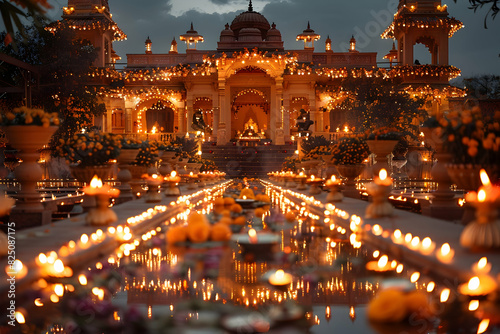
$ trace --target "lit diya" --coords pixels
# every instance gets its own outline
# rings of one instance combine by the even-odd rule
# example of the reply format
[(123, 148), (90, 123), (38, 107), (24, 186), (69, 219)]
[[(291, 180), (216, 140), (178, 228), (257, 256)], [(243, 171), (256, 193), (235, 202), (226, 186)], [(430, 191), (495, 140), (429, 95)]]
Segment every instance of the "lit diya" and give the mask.
[(305, 190), (307, 188), (306, 185), (307, 175), (302, 171), (294, 177), (297, 184), (297, 189), (301, 190)]
[(379, 274), (385, 273), (389, 273), (395, 271), (396, 267), (395, 262), (389, 262), (388, 259), (388, 255), (384, 255), (380, 257), (378, 261), (369, 261), (366, 265), (366, 269), (370, 271), (375, 272)]
[(460, 244), (464, 247), (475, 249), (491, 249), (500, 247), (500, 221), (498, 218), (498, 207), (500, 203), (500, 187), (492, 185), (486, 172), (482, 169), (480, 173), (480, 177), (483, 185), (479, 188), (478, 192), (471, 192), (465, 195), (466, 202), (472, 204), (476, 209), (475, 220), (468, 224), (464, 229), (460, 237)]
[(161, 202), (162, 198), (160, 191), (160, 187), (163, 182), (163, 178), (162, 178), (157, 174), (152, 174), (150, 177), (149, 174), (146, 178), (145, 177), (148, 188), (148, 190), (145, 196), (145, 202), (148, 203), (156, 203)]
[(342, 201), (344, 197), (341, 191), (342, 187), (341, 180), (335, 177), (337, 176), (333, 175), (332, 175), (330, 179), (329, 179), (325, 182), (325, 186), (330, 189), (330, 191), (326, 199), (328, 203), (337, 202), (338, 202)]
[(178, 185), (181, 180), (180, 176), (178, 176), (176, 171), (172, 171), (169, 176), (164, 177), (164, 181), (168, 186), (165, 190), (165, 195), (168, 196), (180, 196), (180, 190), (178, 186)]
[(100, 178), (96, 176), (94, 176), (89, 185), (83, 188), (84, 193), (90, 196), (94, 196), (96, 200), (96, 207), (90, 210), (86, 217), (86, 222), (91, 225), (107, 225), (116, 221), (117, 217), (116, 213), (111, 209), (109, 207), (109, 199), (118, 197), (120, 192), (118, 189), (111, 188), (109, 185), (103, 184)]
[(316, 195), (321, 193), (322, 191), (323, 190), (319, 186), (323, 184), (323, 179), (321, 178), (315, 177), (315, 175), (311, 175), (311, 177), (307, 179), (306, 183), (310, 185), (309, 194), (312, 195)]
[(381, 169), (378, 176), (374, 176), (374, 181), (366, 185), (366, 189), (368, 194), (372, 196), (372, 202), (368, 206), (365, 213), (366, 218), (378, 218), (390, 216), (394, 213), (394, 208), (391, 203), (389, 203), (388, 199), (391, 189), (393, 181), (392, 178), (388, 177), (387, 171), (385, 169)]
[(280, 269), (270, 275), (268, 281), (273, 287), (280, 289), (284, 289), (289, 286), (292, 282), (294, 277), (290, 274), (285, 272), (281, 269)]
[(494, 278), (488, 275), (479, 275), (471, 278), (468, 283), (464, 283), (459, 286), (459, 292), (463, 295), (470, 296), (468, 297), (473, 297), (486, 296), (492, 293), (498, 289), (498, 285)]

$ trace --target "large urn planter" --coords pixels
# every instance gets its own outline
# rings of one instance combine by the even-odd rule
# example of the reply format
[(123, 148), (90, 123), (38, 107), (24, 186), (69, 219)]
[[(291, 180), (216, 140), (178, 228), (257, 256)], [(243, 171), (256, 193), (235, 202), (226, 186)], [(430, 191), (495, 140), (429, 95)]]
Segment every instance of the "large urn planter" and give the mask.
[(120, 194), (117, 200), (118, 203), (133, 200), (134, 196), (132, 192), (132, 189), (129, 183), (132, 179), (132, 175), (129, 169), (131, 164), (135, 161), (136, 157), (140, 150), (141, 149), (124, 149), (122, 148), (119, 155), (117, 159), (119, 170), (117, 177), (120, 182), (118, 189), (120, 190)]
[(43, 211), (44, 208), (41, 202), (41, 197), (37, 190), (37, 182), (41, 180), (43, 173), (41, 168), (38, 163), (40, 156), (39, 150), (48, 143), (50, 139), (58, 127), (57, 126), (19, 125), (11, 125), (2, 127), (3, 132), (5, 133), (11, 145), (19, 151), (17, 154), (23, 161), (15, 170), (14, 174), (21, 187), (20, 191), (16, 195), (16, 210), (33, 211)]
[(390, 167), (388, 162), (389, 156), (392, 152), (399, 141), (397, 140), (365, 140), (372, 154), (375, 154), (376, 158), (376, 163), (372, 167), (372, 174), (377, 176), (381, 169), (385, 169), (390, 172)]
[(444, 150), (443, 141), (439, 135), (439, 131), (434, 128), (422, 127), (421, 129), (424, 134), (425, 141), (434, 148), (435, 152), (434, 156), (437, 160), (431, 168), (431, 176), (433, 181), (437, 184), (437, 188), (433, 193), (431, 205), (428, 209), (422, 210), (423, 214), (442, 219), (453, 220), (458, 219), (463, 215), (463, 211), (458, 205), (455, 199), (455, 195), (451, 188), (453, 182), (448, 172), (446, 165), (452, 162), (453, 156)]
[(345, 197), (358, 198), (360, 197), (359, 191), (356, 188), (356, 179), (363, 171), (367, 167), (363, 164), (357, 164), (355, 165), (336, 165), (336, 168), (342, 177), (346, 178), (345, 186), (344, 193), (343, 191)]

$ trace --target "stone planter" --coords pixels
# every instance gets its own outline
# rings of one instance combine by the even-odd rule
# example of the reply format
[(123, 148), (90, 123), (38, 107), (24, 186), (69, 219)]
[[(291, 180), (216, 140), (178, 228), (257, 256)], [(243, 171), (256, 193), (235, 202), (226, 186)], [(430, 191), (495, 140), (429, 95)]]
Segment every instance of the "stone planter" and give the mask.
[(129, 169), (131, 165), (130, 164), (134, 162), (138, 153), (139, 153), (140, 149), (121, 149), (120, 154), (117, 159), (119, 170), (117, 177), (120, 182), (118, 189), (120, 190), (120, 194), (117, 200), (117, 203), (120, 203), (134, 199), (134, 195), (132, 193), (132, 189), (129, 183), (132, 179), (132, 175)]
[(10, 144), (20, 151), (16, 154), (24, 161), (15, 169), (14, 175), (21, 185), (21, 189), (16, 195), (16, 210), (37, 211), (42, 211), (44, 208), (41, 202), (41, 197), (37, 190), (37, 182), (41, 180), (43, 173), (41, 168), (38, 163), (40, 156), (39, 150), (48, 143), (53, 134), (57, 130), (58, 126), (51, 126), (47, 127), (34, 125), (13, 125), (1, 127), (3, 131), (6, 135)]
[(344, 196), (354, 198), (359, 198), (359, 192), (356, 188), (356, 183), (355, 179), (361, 174), (366, 167), (364, 164), (360, 164), (356, 165), (337, 165), (335, 166), (341, 176), (347, 179), (345, 185)]
[(368, 145), (371, 152), (376, 155), (376, 160), (377, 162), (373, 165), (372, 170), (372, 175), (378, 175), (379, 171), (384, 168), (390, 173), (390, 167), (388, 162), (389, 156), (392, 152), (394, 148), (399, 141), (397, 140), (366, 140), (367, 145)]

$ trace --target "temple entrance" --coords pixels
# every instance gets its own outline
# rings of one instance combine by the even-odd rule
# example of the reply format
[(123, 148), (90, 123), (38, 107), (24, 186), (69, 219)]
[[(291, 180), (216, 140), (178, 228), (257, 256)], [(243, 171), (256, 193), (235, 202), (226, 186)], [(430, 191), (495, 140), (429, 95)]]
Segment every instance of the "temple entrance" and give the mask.
[(270, 134), (268, 133), (269, 121), (270, 105), (265, 96), (261, 91), (254, 89), (248, 89), (238, 93), (232, 104), (231, 138), (238, 139), (244, 136), (244, 137), (251, 140), (253, 136), (254, 140), (270, 138)]
[(174, 132), (174, 112), (172, 108), (165, 106), (162, 101), (158, 101), (151, 106), (146, 112), (146, 131), (149, 133), (165, 133), (165, 132), (169, 133)]

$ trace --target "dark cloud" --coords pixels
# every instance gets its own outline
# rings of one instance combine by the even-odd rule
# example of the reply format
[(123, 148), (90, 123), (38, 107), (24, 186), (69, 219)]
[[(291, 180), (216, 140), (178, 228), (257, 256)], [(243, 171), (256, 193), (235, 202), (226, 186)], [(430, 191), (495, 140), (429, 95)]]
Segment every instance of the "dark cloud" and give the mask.
[[(296, 36), (306, 28), (308, 20), (312, 27), (322, 38), (315, 44), (316, 50), (324, 50), (324, 42), (328, 34), (332, 40), (334, 52), (345, 52), (352, 34), (358, 40), (358, 49), (367, 52), (378, 52), (377, 60), (383, 62), (382, 57), (392, 48), (392, 40), (381, 40), (380, 35), (391, 22), (397, 0), (380, 1), (364, 0), (338, 1), (324, 0), (272, 0), (262, 7), (263, 2), (253, 1), (254, 8), (266, 17), (270, 23), (275, 22), (282, 35), (287, 50), (302, 49), (303, 43), (295, 41)], [(207, 50), (216, 48), (220, 33), (224, 28), (225, 22), (229, 23), (240, 13), (247, 10), (247, 4), (242, 3), (241, 9), (230, 13), (218, 14), (206, 14), (194, 9), (179, 16), (170, 15), (173, 0), (110, 0), (110, 6), (115, 20), (128, 36), (128, 41), (114, 43), (115, 50), (126, 62), (126, 53), (144, 53), (144, 40), (149, 36), (153, 42), (153, 53), (167, 53), (173, 36), (179, 42), (179, 35), (186, 33), (192, 21), (196, 30), (205, 37), (205, 42), (199, 45), (199, 49)], [(458, 32), (450, 40), (450, 63), (460, 68), (464, 76), (485, 73), (500, 73), (500, 63), (497, 32), (500, 24), (500, 20), (490, 21), (488, 30), (483, 29), (484, 13), (475, 13), (468, 9), (467, 3), (463, 2), (456, 4), (451, 1), (448, 9), (450, 15), (462, 20), (466, 27)], [(426, 51), (416, 46), (416, 58), (427, 59)], [(221, 6), (236, 3), (228, 0), (209, 0), (213, 3)], [(179, 43), (179, 51), (184, 53), (185, 45)]]
[(215, 4), (222, 5), (224, 5), (230, 3), (230, 0), (211, 0), (209, 1)]

